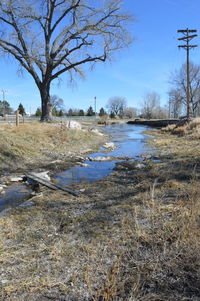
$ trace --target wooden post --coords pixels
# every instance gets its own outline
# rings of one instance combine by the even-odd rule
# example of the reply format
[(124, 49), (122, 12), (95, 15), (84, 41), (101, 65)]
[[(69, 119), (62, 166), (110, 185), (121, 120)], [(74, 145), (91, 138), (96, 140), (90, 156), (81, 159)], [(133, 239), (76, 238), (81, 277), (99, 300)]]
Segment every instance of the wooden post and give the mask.
[(16, 110), (16, 126), (19, 126), (19, 110)]
[(7, 118), (7, 114), (4, 114), (4, 119), (6, 122)]
[(23, 120), (22, 118), (23, 121), (23, 125), (25, 122), (25, 113), (23, 113), (22, 116)]

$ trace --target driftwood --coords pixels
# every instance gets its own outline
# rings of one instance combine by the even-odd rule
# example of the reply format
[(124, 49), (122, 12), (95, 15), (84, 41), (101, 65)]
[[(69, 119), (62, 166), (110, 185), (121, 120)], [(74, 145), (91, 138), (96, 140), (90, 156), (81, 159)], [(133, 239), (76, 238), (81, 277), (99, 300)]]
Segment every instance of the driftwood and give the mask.
[(26, 175), (27, 179), (30, 179), (51, 189), (54, 190), (61, 190), (71, 194), (75, 196), (79, 196), (79, 193), (72, 190), (66, 187), (64, 187), (58, 184), (55, 184), (36, 175), (32, 173), (30, 173)]

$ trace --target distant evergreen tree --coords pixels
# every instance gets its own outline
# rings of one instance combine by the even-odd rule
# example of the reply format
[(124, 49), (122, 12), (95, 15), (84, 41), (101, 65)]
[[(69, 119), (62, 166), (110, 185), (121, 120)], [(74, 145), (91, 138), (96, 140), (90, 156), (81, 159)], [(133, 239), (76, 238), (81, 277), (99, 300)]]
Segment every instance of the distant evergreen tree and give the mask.
[(64, 113), (62, 109), (58, 112), (58, 116), (60, 117), (64, 116)]
[(90, 106), (87, 112), (87, 116), (94, 116), (95, 114), (94, 110), (93, 110), (92, 106)]
[(79, 110), (79, 116), (84, 116), (85, 114), (83, 110), (81, 110), (83, 109)]
[(103, 109), (105, 108), (101, 108), (99, 114), (100, 117), (106, 115), (107, 114), (105, 110)]
[(11, 108), (9, 103), (5, 100), (4, 101), (0, 101), (0, 115), (2, 116), (6, 114), (10, 114), (13, 113), (13, 109)]
[(54, 109), (53, 107), (52, 112), (53, 117), (54, 116), (58, 116), (58, 112), (55, 107)]
[(40, 117), (41, 117), (42, 113), (40, 108), (37, 108), (36, 113), (35, 111), (35, 116)]
[(20, 103), (18, 107), (19, 114), (23, 115), (26, 114), (25, 109), (21, 103)]
[(112, 111), (110, 114), (110, 118), (115, 118), (115, 115)]
[(67, 113), (68, 116), (72, 116), (73, 114), (73, 110), (70, 108)]

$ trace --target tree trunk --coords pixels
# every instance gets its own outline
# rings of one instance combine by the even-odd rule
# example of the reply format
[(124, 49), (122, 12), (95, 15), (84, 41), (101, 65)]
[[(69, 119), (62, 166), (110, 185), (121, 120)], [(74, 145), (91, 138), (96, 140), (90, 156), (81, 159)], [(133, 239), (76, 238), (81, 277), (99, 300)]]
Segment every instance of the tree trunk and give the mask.
[(41, 101), (41, 111), (42, 109), (41, 121), (45, 121), (48, 122), (52, 121), (52, 106), (50, 100), (50, 83), (41, 83), (40, 89)]

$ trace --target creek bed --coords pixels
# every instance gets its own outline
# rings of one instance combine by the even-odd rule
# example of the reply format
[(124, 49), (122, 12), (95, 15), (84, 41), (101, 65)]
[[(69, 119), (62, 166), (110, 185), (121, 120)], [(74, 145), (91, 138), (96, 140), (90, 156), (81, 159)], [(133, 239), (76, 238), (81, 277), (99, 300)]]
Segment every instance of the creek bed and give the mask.
[[(115, 143), (116, 149), (108, 151), (101, 147), (99, 151), (91, 155), (90, 158), (91, 160), (86, 160), (83, 162), (88, 166), (84, 167), (77, 165), (67, 170), (57, 174), (53, 176), (54, 180), (58, 183), (64, 185), (69, 185), (73, 183), (88, 182), (92, 182), (97, 181), (109, 175), (112, 171), (116, 163), (120, 161), (119, 157), (124, 158), (122, 157), (130, 158), (130, 160), (140, 160), (140, 156), (145, 153), (152, 151), (146, 143), (148, 136), (142, 133), (149, 127), (143, 126), (124, 124), (116, 124), (118, 125), (107, 126), (102, 128), (105, 134), (111, 136), (111, 142)], [(95, 161), (90, 161), (93, 159), (98, 158), (103, 157), (112, 158), (112, 160), (99, 162)]]
[[(146, 143), (148, 136), (142, 133), (148, 128), (147, 126), (123, 124), (117, 124), (115, 125), (107, 126), (102, 128), (105, 134), (111, 136), (111, 142), (115, 143), (116, 149), (108, 150), (102, 147), (98, 150), (100, 151), (90, 155), (90, 159), (84, 161), (84, 166), (77, 165), (67, 170), (54, 175), (52, 177), (55, 182), (64, 186), (68, 186), (74, 183), (87, 182), (93, 182), (104, 178), (112, 172), (116, 164), (120, 159), (125, 157), (129, 160), (141, 160), (140, 156), (145, 153), (149, 153), (151, 150)], [(0, 195), (0, 211), (10, 207), (14, 207), (19, 205), (28, 199), (31, 195), (32, 191), (30, 187), (24, 184), (16, 184), (7, 187), (4, 195)], [(109, 157), (113, 160), (105, 161), (90, 161), (99, 157)]]

